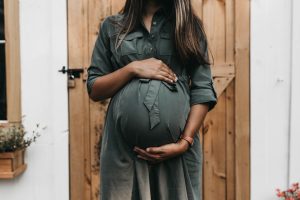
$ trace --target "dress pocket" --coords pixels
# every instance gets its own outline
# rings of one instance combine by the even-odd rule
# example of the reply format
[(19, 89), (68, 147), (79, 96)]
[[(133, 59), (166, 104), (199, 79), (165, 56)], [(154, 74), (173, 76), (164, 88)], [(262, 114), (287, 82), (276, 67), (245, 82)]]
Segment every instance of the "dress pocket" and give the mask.
[(161, 60), (169, 66), (170, 66), (171, 62), (171, 58), (173, 54), (174, 50), (174, 43), (171, 37), (170, 33), (166, 32), (162, 32), (161, 34), (160, 32), (160, 40), (158, 46), (158, 55)]
[(120, 47), (121, 49), (121, 54), (122, 56), (131, 54), (135, 54), (138, 53), (137, 44), (137, 39), (143, 37), (143, 33), (141, 32), (133, 32), (128, 34), (127, 34), (123, 40)]

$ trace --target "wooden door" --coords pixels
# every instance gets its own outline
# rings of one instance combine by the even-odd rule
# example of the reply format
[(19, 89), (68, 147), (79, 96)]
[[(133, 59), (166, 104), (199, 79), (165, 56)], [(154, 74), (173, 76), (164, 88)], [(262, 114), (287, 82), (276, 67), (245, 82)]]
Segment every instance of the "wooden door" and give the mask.
[(198, 1), (194, 0), (195, 7), (199, 15), (203, 20), (208, 37), (210, 46), (214, 60), (214, 65), (212, 66), (214, 81), (218, 96), (218, 103), (215, 109), (210, 112), (207, 116), (201, 131), (203, 146), (204, 160), (203, 178), (204, 200), (212, 200), (216, 199), (221, 200), (246, 200), (250, 199), (250, 153), (249, 101), (249, 74), (249, 36), (250, 32), (249, 27), (250, 23), (249, 0), (206, 0)]
[[(193, 0), (194, 7), (198, 15), (203, 19), (214, 61), (212, 68), (215, 86), (219, 97), (217, 106), (207, 116), (199, 134), (201, 134), (203, 146), (203, 184), (203, 192), (204, 200), (234, 200), (250, 200), (250, 176), (249, 137), (249, 0), (236, 1), (232, 0)], [(68, 0), (68, 37), (69, 69), (84, 68), (84, 73), (80, 77), (70, 81), (69, 92), (70, 128), (70, 190), (71, 200), (97, 200), (99, 196), (99, 151), (104, 119), (109, 100), (96, 103), (89, 100), (85, 86), (86, 70), (89, 64), (92, 51), (98, 32), (99, 23), (105, 16), (113, 14), (120, 10), (125, 1), (103, 0)]]

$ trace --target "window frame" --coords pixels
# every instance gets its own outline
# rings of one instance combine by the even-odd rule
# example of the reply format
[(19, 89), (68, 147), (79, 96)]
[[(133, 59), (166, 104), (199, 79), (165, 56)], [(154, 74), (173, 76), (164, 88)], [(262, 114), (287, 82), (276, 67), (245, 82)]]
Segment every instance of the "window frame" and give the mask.
[(3, 125), (13, 123), (21, 123), (21, 82), (20, 59), (20, 46), (19, 9), (19, 0), (4, 0), (4, 20), (5, 42), (5, 53), (6, 61), (5, 65), (6, 73), (6, 87), (7, 109), (7, 115), (6, 120), (0, 120), (0, 125)]

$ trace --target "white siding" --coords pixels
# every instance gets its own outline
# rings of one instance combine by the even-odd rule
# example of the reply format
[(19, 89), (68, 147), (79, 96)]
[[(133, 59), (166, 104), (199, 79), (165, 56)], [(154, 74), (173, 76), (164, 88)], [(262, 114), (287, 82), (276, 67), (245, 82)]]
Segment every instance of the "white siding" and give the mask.
[(299, 120), (299, 112), (300, 106), (299, 95), (300, 87), (298, 75), (299, 77), (299, 35), (299, 15), (292, 11), (300, 10), (300, 5), (298, 0), (267, 0), (252, 0), (251, 3), (251, 200), (269, 200), (276, 199), (275, 192), (276, 187), (284, 189), (293, 181), (299, 181), (299, 171), (300, 167), (299, 152), (299, 126), (296, 126), (296, 120)]
[(291, 81), (292, 85), (291, 90), (291, 108), (290, 113), (291, 111), (290, 132), (290, 170), (289, 179), (290, 183), (300, 181), (300, 15), (299, 11), (300, 7), (300, 0), (293, 0), (293, 9), (292, 13), (293, 17), (292, 24), (293, 22), (292, 31), (292, 70)]
[(67, 17), (66, 0), (20, 0), (20, 28), (21, 50), (21, 70), (22, 114), (26, 116), (24, 119), (25, 127), (30, 131), (37, 122), (48, 127), (35, 144), (28, 148), (25, 159), (28, 164), (27, 170), (20, 176), (14, 180), (0, 181), (0, 200), (65, 200), (69, 199), (68, 138), (68, 106), (66, 76), (58, 73), (58, 69), (62, 66), (67, 64)]

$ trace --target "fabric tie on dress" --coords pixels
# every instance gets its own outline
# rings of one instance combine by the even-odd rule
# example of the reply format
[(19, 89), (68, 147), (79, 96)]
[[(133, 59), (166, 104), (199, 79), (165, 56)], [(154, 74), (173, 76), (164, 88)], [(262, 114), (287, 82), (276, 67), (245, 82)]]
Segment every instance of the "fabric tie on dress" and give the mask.
[(142, 82), (148, 82), (150, 81), (146, 95), (143, 102), (149, 112), (150, 126), (150, 130), (160, 123), (160, 112), (158, 102), (158, 95), (161, 84), (162, 83), (169, 89), (172, 91), (177, 91), (176, 84), (170, 84), (166, 82), (158, 80), (142, 79), (139, 80)]

